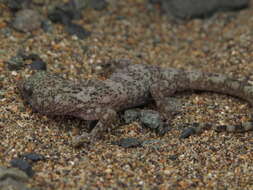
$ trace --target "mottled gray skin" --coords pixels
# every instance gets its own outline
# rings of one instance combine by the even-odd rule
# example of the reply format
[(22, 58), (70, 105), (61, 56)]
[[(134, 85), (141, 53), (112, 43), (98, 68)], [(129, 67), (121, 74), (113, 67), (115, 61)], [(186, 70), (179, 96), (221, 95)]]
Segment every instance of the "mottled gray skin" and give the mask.
[[(19, 87), (24, 99), (31, 105), (34, 110), (47, 115), (71, 115), (86, 120), (99, 120), (97, 125), (90, 134), (93, 138), (100, 133), (106, 126), (111, 125), (116, 116), (116, 112), (144, 104), (151, 99), (155, 100), (158, 108), (166, 119), (171, 119), (174, 110), (170, 110), (170, 106), (166, 100), (166, 97), (170, 97), (178, 92), (188, 90), (193, 90), (210, 91), (235, 96), (248, 101), (252, 106), (253, 102), (253, 85), (247, 82), (233, 79), (221, 74), (205, 73), (197, 71), (187, 71), (171, 68), (162, 68), (154, 66), (142, 64), (130, 64), (122, 69), (118, 69), (106, 80), (93, 80), (81, 81), (76, 83), (46, 72), (38, 72), (23, 82)], [(246, 126), (245, 130), (251, 130), (253, 127)], [(235, 130), (228, 129), (228, 131), (236, 131)]]

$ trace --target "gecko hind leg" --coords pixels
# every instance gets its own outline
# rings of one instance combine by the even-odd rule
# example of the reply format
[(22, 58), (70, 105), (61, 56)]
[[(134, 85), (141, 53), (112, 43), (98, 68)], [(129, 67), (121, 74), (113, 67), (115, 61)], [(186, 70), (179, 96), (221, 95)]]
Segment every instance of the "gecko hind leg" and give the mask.
[(104, 109), (104, 110), (99, 113), (98, 112), (99, 119), (97, 123), (90, 133), (82, 133), (81, 135), (74, 137), (73, 142), (74, 143), (72, 143), (74, 147), (78, 147), (82, 145), (83, 144), (89, 144), (95, 142), (98, 138), (99, 137), (114, 124), (117, 119), (117, 114), (115, 110), (109, 109)]
[(151, 95), (155, 102), (157, 107), (161, 113), (164, 118), (170, 121), (173, 117), (174, 116), (180, 112), (181, 110), (182, 105), (180, 100), (178, 98), (172, 97), (175, 93), (176, 91), (174, 86), (167, 83), (167, 81), (162, 81), (152, 85), (150, 91)]

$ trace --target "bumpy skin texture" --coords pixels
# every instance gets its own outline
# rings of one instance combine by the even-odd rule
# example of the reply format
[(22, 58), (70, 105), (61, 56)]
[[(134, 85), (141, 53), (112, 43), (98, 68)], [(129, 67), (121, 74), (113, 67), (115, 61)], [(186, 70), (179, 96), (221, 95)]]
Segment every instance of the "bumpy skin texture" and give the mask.
[[(30, 104), (34, 110), (47, 115), (71, 115), (86, 120), (99, 120), (98, 124), (89, 135), (89, 137), (95, 137), (103, 130), (114, 121), (117, 112), (129, 108), (141, 105), (147, 103), (151, 98), (154, 99), (163, 116), (170, 119), (173, 113), (166, 97), (171, 97), (176, 93), (181, 91), (192, 90), (210, 91), (238, 97), (247, 101), (253, 106), (253, 85), (245, 81), (241, 81), (233, 79), (221, 74), (205, 73), (197, 71), (187, 71), (171, 68), (162, 68), (154, 66), (142, 64), (130, 64), (125, 67), (117, 70), (111, 75), (109, 79), (103, 81), (97, 80), (93, 80), (81, 81), (76, 83), (46, 72), (40, 71), (24, 81), (19, 87), (23, 97)], [(241, 125), (246, 127), (239, 128), (241, 132), (253, 129), (252, 125)], [(236, 128), (231, 127), (225, 130), (235, 132)], [(89, 138), (87, 135), (81, 138)]]

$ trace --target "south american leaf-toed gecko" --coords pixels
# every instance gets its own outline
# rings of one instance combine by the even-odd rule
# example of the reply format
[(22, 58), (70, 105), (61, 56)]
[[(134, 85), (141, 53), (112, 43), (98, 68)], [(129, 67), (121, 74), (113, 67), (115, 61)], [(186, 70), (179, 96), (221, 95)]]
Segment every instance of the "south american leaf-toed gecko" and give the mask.
[[(99, 120), (94, 128), (89, 134), (85, 134), (81, 136), (76, 140), (76, 144), (86, 140), (94, 138), (112, 124), (115, 119), (117, 112), (123, 110), (145, 104), (152, 98), (164, 117), (172, 120), (173, 112), (165, 98), (173, 96), (178, 92), (189, 90), (193, 90), (208, 91), (225, 94), (241, 98), (253, 105), (253, 85), (248, 82), (234, 79), (222, 74), (206, 73), (198, 71), (188, 71), (172, 68), (165, 68), (144, 64), (128, 64), (126, 67), (118, 69), (106, 80), (90, 80), (75, 82), (64, 79), (56, 75), (41, 71), (38, 72), (22, 82), (19, 86), (22, 95), (27, 102), (31, 105), (34, 110), (47, 115), (68, 115), (77, 117), (86, 120)], [(239, 127), (229, 126), (219, 129), (232, 132), (253, 130), (253, 126), (249, 122)]]

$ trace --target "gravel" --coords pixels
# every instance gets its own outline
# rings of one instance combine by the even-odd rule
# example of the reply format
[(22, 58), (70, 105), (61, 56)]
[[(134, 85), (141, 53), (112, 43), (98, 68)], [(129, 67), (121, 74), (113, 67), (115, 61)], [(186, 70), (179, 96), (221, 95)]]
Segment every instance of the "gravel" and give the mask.
[[(107, 8), (100, 11), (90, 8), (83, 11), (83, 19), (74, 22), (91, 31), (91, 35), (83, 40), (65, 33), (62, 25), (54, 24), (51, 32), (47, 33), (39, 29), (24, 34), (11, 29), (7, 36), (4, 34), (13, 15), (6, 6), (0, 3), (0, 39), (1, 43), (0, 64), (0, 89), (1, 93), (0, 106), (0, 165), (7, 167), (11, 160), (27, 152), (35, 152), (44, 156), (46, 160), (37, 162), (33, 164), (34, 175), (29, 182), (30, 187), (41, 187), (46, 190), (60, 189), (64, 190), (75, 189), (156, 189), (195, 190), (218, 189), (253, 190), (253, 165), (252, 132), (232, 134), (223, 132), (218, 133), (213, 130), (208, 130), (185, 139), (179, 139), (182, 130), (181, 126), (185, 123), (213, 123), (219, 125), (235, 125), (244, 121), (249, 121), (251, 117), (250, 106), (245, 102), (233, 97), (211, 93), (185, 92), (177, 95), (182, 104), (181, 111), (176, 116), (171, 124), (171, 130), (161, 137), (153, 131), (142, 127), (135, 122), (122, 126), (118, 126), (90, 147), (72, 148), (72, 137), (88, 130), (83, 127), (87, 123), (74, 118), (54, 117), (46, 117), (31, 110), (28, 106), (24, 104), (16, 88), (16, 84), (23, 78), (29, 76), (33, 71), (27, 67), (10, 71), (5, 63), (21, 49), (29, 54), (33, 53), (38, 55), (47, 64), (47, 71), (57, 73), (69, 79), (84, 79), (95, 77), (103, 79), (92, 72), (93, 65), (116, 60), (127, 59), (136, 64), (147, 63), (167, 67), (172, 67), (188, 69), (198, 69), (209, 72), (217, 72), (252, 81), (253, 59), (253, 40), (252, 36), (253, 20), (253, 7), (237, 12), (217, 13), (208, 19), (195, 19), (180, 23), (171, 22), (166, 16), (160, 14), (158, 7), (149, 5), (143, 0), (134, 1), (130, 0), (121, 1), (109, 0)], [(123, 138), (133, 138), (140, 139), (145, 142), (163, 141), (160, 143), (128, 149), (110, 144)], [(49, 2), (57, 3), (58, 1), (45, 1), (44, 5), (39, 7), (41, 14), (46, 15)], [(158, 110), (152, 103), (144, 108)]]

